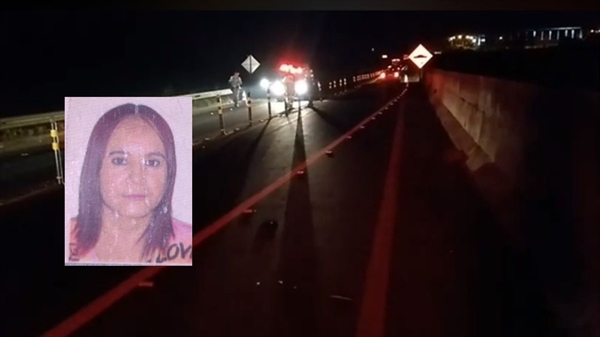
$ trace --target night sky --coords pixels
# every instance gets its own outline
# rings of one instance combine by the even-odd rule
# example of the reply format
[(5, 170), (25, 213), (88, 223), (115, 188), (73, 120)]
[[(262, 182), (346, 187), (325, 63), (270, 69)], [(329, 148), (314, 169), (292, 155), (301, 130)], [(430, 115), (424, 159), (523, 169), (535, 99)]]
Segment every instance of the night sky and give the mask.
[[(257, 80), (281, 61), (308, 61), (320, 72), (354, 74), (362, 68), (369, 68), (382, 53), (404, 53), (420, 42), (465, 31), (487, 31), (549, 26), (579, 25), (593, 23), (599, 12), (552, 12), (548, 13), (516, 12), (320, 12), (198, 12), (157, 11), (149, 12), (5, 12), (1, 13), (1, 79), (2, 101), (0, 107), (0, 116), (36, 113), (62, 109), (64, 96), (129, 96), (160, 95), (169, 86), (179, 94), (225, 87), (228, 76), (235, 70), (239, 70), (247, 81)], [(254, 76), (247, 77), (240, 65), (248, 53), (253, 55), (263, 64)]]

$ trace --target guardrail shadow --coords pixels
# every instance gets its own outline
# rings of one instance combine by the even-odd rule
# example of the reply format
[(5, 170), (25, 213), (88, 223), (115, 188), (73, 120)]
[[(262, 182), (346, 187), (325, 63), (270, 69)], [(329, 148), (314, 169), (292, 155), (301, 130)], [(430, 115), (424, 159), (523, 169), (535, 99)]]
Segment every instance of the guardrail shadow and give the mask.
[[(220, 147), (211, 150), (207, 153), (202, 153), (202, 149), (194, 148), (194, 205), (200, 205), (194, 209), (194, 230), (199, 231), (214, 221), (220, 216), (236, 206), (240, 195), (246, 186), (247, 176), (255, 152), (270, 122), (268, 119), (264, 124), (259, 134), (250, 143), (230, 142)], [(226, 181), (218, 180), (213, 177), (227, 177)]]

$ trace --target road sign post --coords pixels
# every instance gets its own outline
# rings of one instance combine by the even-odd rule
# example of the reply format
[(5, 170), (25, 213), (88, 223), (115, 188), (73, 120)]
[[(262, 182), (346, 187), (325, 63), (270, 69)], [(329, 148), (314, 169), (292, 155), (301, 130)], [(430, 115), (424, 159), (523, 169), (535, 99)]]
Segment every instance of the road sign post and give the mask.
[(266, 90), (267, 92), (267, 97), (268, 109), (268, 113), (269, 119), (272, 118), (272, 110), (271, 103), (270, 90), (270, 86), (268, 86)]
[[(246, 59), (243, 61), (241, 65), (245, 68), (248, 73), (251, 74), (260, 66), (260, 64), (252, 55), (248, 55)], [(251, 109), (251, 93), (249, 90), (247, 94), (247, 99), (249, 118), (249, 123), (252, 124)]]
[(253, 124), (252, 119), (252, 103), (251, 94), (252, 93), (248, 92), (247, 97), (247, 105), (248, 111), (249, 125), (251, 125)]

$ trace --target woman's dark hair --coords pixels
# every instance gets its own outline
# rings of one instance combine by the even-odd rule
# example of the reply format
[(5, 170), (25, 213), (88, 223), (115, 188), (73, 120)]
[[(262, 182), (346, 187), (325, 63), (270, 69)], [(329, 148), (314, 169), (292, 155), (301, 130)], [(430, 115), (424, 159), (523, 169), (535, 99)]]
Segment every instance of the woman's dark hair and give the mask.
[(153, 109), (144, 105), (137, 105), (129, 103), (115, 107), (104, 114), (95, 125), (89, 139), (80, 178), (79, 195), (79, 207), (77, 222), (76, 238), (82, 252), (86, 252), (93, 248), (99, 240), (103, 202), (101, 193), (100, 178), (100, 173), (108, 142), (114, 130), (121, 121), (127, 117), (134, 116), (142, 118), (154, 128), (163, 142), (166, 151), (167, 173), (167, 178), (165, 191), (159, 205), (154, 209), (150, 223), (140, 238), (144, 243), (142, 258), (150, 258), (156, 250), (164, 252), (170, 240), (174, 235), (171, 203), (174, 187), (176, 172), (176, 158), (173, 134), (167, 122)]

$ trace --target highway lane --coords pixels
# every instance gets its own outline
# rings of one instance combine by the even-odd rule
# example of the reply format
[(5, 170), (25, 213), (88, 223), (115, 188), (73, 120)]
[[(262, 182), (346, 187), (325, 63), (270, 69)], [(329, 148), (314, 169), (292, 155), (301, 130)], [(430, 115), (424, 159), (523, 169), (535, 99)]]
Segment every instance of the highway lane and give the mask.
[[(26, 202), (0, 208), (0, 222), (7, 225), (5, 235), (15, 239), (2, 246), (2, 255), (8, 258), (3, 268), (8, 276), (1, 278), (3, 304), (12, 310), (14, 317), (9, 320), (2, 320), (0, 336), (35, 336), (87, 303), (139, 269), (127, 267), (114, 269), (109, 272), (104, 268), (67, 268), (63, 266), (63, 245), (64, 191), (57, 190), (52, 193), (38, 194)], [(261, 123), (254, 127), (210, 142), (206, 142), (204, 148), (196, 147), (196, 166), (220, 160), (213, 157), (222, 150), (240, 145), (232, 145), (246, 133), (261, 129)], [(202, 212), (196, 210), (194, 216), (195, 230), (200, 229), (199, 224), (208, 223), (210, 218), (220, 215), (221, 208), (213, 205)], [(199, 191), (206, 190), (206, 186), (199, 182), (201, 177), (207, 177), (196, 171), (193, 179)], [(288, 122), (286, 118), (274, 118), (270, 125), (284, 125)], [(207, 199), (219, 192), (219, 188), (215, 185)], [(53, 219), (46, 222), (40, 221), (40, 213), (46, 219)], [(31, 262), (24, 261), (21, 256), (26, 256)]]
[[(333, 151), (333, 156), (320, 159), (289, 183), (259, 201), (253, 215), (243, 215), (194, 250), (194, 266), (189, 268), (168, 268), (153, 279), (153, 287), (136, 289), (103, 314), (78, 331), (75, 336), (108, 336), (118, 334), (148, 336), (355, 336), (358, 318), (364, 311), (366, 284), (383, 285), (383, 275), (372, 271), (370, 256), (381, 246), (372, 244), (387, 180), (390, 155), (398, 123), (402, 124), (400, 166), (393, 171), (399, 180), (394, 228), (386, 258), (390, 260), (386, 301), (379, 304), (385, 317), (385, 336), (502, 336), (513, 335), (554, 336), (528, 265), (504, 243), (487, 208), (475, 190), (457, 153), (418, 86), (412, 86), (402, 97)], [(195, 200), (194, 224), (208, 224), (322, 149), (391, 99), (403, 92), (401, 87), (375, 85), (341, 98), (317, 104), (316, 109), (307, 109), (300, 115), (294, 114), (230, 136), (215, 149), (206, 145), (195, 158), (195, 192)]]

